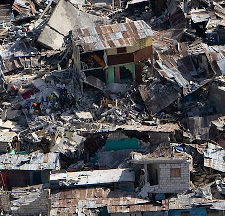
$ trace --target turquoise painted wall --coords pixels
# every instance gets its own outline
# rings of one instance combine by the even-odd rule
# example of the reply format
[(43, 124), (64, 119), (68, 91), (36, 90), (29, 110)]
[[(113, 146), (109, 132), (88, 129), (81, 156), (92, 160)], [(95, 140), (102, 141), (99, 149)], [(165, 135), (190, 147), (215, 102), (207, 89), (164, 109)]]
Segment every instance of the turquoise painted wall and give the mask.
[(123, 66), (127, 69), (131, 71), (133, 80), (135, 80), (135, 63), (127, 63), (129, 64), (119, 65), (109, 66), (107, 70), (108, 75), (107, 76), (107, 82), (110, 83), (114, 83), (115, 81), (115, 76), (114, 71), (115, 69), (113, 68)]
[(108, 83), (114, 83), (114, 79), (115, 81), (114, 76), (114, 67), (108, 67), (108, 81), (107, 79)]
[(139, 147), (138, 139), (134, 138), (127, 138), (129, 139), (115, 140), (107, 140), (106, 143), (105, 148), (106, 146), (106, 151), (110, 151), (112, 150), (116, 151), (116, 150), (133, 149), (138, 149)]

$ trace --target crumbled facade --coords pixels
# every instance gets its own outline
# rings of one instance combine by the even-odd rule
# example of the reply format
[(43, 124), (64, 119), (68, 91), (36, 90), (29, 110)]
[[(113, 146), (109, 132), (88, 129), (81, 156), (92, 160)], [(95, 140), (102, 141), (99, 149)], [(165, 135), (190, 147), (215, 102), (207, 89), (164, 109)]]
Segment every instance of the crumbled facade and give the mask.
[(191, 162), (185, 158), (181, 159), (173, 158), (146, 158), (142, 159), (138, 157), (134, 156), (132, 162), (135, 164), (142, 164), (143, 169), (144, 173), (144, 182), (142, 182), (142, 188), (139, 195), (144, 197), (148, 196), (148, 193), (179, 193), (189, 189), (190, 185), (190, 172), (189, 167)]
[[(138, 62), (145, 60), (152, 59), (153, 54), (152, 47), (152, 30), (143, 20), (138, 21), (109, 25), (94, 27), (96, 28), (81, 29), (73, 30), (74, 46), (81, 46), (82, 50), (80, 58), (80, 67), (83, 72), (93, 70), (99, 70), (103, 69), (104, 72), (101, 72), (101, 76), (105, 77), (104, 81), (108, 83), (125, 83), (131, 80), (135, 80), (140, 83), (141, 81), (141, 66)], [(92, 52), (91, 54), (86, 52)]]
[(225, 209), (225, 177), (224, 173), (225, 121), (224, 97), (225, 87), (225, 3), (219, 0), (134, 0), (124, 1), (118, 0), (5, 0), (0, 2), (0, 201), (0, 215), (25, 215), (126, 216), (198, 216), (223, 216)]

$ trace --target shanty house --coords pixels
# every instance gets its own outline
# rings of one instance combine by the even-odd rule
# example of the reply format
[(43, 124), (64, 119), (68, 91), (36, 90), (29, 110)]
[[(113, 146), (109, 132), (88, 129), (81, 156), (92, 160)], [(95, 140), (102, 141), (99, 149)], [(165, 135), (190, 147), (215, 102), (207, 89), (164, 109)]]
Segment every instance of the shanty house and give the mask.
[[(143, 178), (140, 177), (140, 182), (141, 186), (143, 186), (141, 190), (139, 195), (142, 197), (147, 197), (149, 193), (156, 193), (154, 194), (163, 193), (179, 193), (189, 189), (190, 175), (189, 167), (190, 161), (185, 157), (157, 157), (159, 158), (153, 157), (146, 157), (139, 155), (133, 157), (132, 163), (143, 166), (143, 172), (142, 174)], [(144, 182), (141, 182), (142, 178)]]
[(35, 185), (45, 183), (49, 181), (50, 170), (60, 170), (59, 154), (51, 152), (46, 154), (34, 152), (30, 154), (20, 153), (22, 154), (4, 154), (0, 156), (0, 176), (1, 174), (0, 182), (0, 186), (3, 186), (5, 190), (10, 190), (14, 187), (22, 187), (30, 185)]
[[(77, 68), (87, 76), (93, 76), (107, 83), (128, 83), (135, 80), (139, 84), (142, 79), (142, 67), (140, 62), (145, 60), (152, 59), (153, 55), (152, 46), (152, 32), (151, 27), (146, 24), (142, 19), (138, 21), (131, 21), (131, 22), (91, 27), (84, 29), (77, 29), (73, 31), (73, 42), (74, 50), (79, 50), (74, 55), (74, 59), (75, 68)], [(75, 57), (80, 54), (80, 58)]]

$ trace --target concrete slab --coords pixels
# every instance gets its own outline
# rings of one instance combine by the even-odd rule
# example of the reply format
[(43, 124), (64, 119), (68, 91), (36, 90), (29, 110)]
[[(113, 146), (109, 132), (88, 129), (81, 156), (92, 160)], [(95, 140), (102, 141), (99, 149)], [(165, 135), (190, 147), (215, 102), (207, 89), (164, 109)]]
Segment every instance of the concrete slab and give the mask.
[(64, 37), (72, 30), (75, 28), (86, 28), (95, 25), (96, 20), (97, 21), (104, 21), (105, 19), (99, 17), (85, 12), (78, 9), (82, 2), (72, 1), (60, 0), (53, 13), (49, 21), (43, 30), (38, 39), (38, 42), (45, 46), (46, 47), (52, 49), (60, 49), (62, 46), (64, 41)]

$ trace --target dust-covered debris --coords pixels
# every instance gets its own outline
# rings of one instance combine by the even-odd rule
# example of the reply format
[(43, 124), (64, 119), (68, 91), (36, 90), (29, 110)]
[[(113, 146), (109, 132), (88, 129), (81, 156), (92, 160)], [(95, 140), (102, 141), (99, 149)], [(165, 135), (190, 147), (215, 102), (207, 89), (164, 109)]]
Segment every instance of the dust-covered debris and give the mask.
[(2, 215), (129, 215), (222, 215), (224, 210), (225, 129), (225, 78), (225, 5), (223, 1), (193, 0), (138, 0), (124, 1), (42, 0), (5, 0), (0, 2), (0, 162), (0, 207)]

